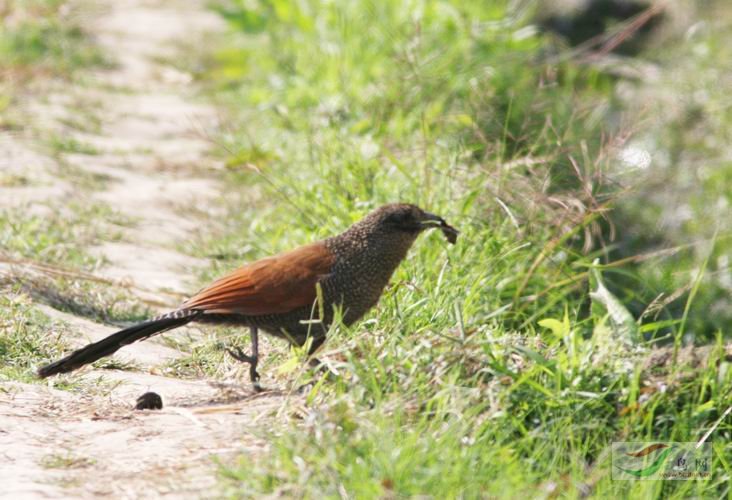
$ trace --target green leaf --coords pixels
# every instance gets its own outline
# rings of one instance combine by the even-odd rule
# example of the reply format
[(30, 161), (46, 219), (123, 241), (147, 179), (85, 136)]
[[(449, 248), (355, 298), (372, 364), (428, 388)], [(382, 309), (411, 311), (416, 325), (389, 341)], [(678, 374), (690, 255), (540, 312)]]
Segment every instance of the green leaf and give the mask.
[[(604, 285), (600, 271), (597, 267), (593, 267), (590, 271), (591, 285), (595, 289), (590, 291), (590, 295), (593, 305), (593, 309), (601, 308), (605, 310), (610, 319), (612, 327), (611, 331), (614, 336), (627, 343), (634, 344), (640, 343), (642, 339), (638, 326), (633, 316), (627, 309)], [(595, 260), (594, 265), (597, 266), (598, 260)]]
[(556, 319), (550, 318), (539, 320), (538, 324), (543, 327), (547, 328), (551, 330), (553, 334), (559, 338), (563, 338), (567, 336), (571, 331), (568, 312), (565, 308), (564, 316), (561, 321)]
[(293, 372), (297, 369), (300, 364), (300, 359), (296, 356), (291, 356), (282, 364), (278, 368), (276, 373), (283, 375), (288, 374)]
[(542, 319), (537, 323), (541, 326), (550, 329), (554, 335), (559, 337), (563, 336), (564, 330), (564, 323), (556, 319), (548, 318), (546, 319)]

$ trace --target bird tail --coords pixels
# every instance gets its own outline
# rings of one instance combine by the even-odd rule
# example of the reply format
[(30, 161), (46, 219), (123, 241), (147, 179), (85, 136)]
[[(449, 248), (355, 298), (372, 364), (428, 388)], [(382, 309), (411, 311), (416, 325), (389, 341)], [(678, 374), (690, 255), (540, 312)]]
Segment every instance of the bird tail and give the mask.
[(181, 309), (132, 326), (117, 332), (97, 342), (92, 343), (75, 351), (61, 359), (42, 367), (38, 371), (38, 377), (45, 378), (56, 374), (70, 372), (104, 357), (112, 354), (124, 346), (162, 332), (185, 325), (195, 319), (202, 311)]

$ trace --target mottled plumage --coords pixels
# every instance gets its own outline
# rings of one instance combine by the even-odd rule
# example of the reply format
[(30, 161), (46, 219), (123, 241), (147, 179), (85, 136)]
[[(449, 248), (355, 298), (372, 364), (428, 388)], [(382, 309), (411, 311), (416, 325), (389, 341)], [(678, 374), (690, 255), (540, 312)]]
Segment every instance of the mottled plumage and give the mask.
[[(252, 333), (252, 356), (231, 352), (236, 358), (251, 364), (251, 376), (256, 382), (258, 355), (258, 329), (302, 346), (310, 335), (313, 339), (310, 351), (314, 352), (323, 342), (337, 306), (342, 307), (344, 323), (351, 325), (376, 304), (391, 276), (419, 234), (430, 226), (441, 229), (450, 242), (454, 242), (457, 232), (440, 217), (424, 212), (416, 206), (407, 204), (389, 204), (379, 208), (341, 234), (273, 257), (265, 258), (243, 266), (209, 285), (181, 305), (179, 309), (123, 330), (74, 352), (62, 359), (39, 369), (40, 377), (71, 371), (112, 353), (125, 345), (191, 322), (227, 324), (251, 327)], [(317, 286), (322, 289), (324, 318), (318, 318)]]

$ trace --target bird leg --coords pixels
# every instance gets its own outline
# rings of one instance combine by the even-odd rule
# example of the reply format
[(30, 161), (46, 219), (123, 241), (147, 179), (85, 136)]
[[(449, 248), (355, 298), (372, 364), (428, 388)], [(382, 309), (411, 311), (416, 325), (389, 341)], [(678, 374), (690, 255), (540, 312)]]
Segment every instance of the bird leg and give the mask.
[(234, 350), (227, 348), (226, 350), (233, 358), (241, 362), (248, 363), (250, 366), (249, 374), (255, 391), (259, 392), (263, 391), (259, 383), (260, 377), (256, 369), (258, 362), (258, 329), (255, 327), (250, 327), (250, 331), (252, 350), (251, 356), (246, 355), (238, 346)]

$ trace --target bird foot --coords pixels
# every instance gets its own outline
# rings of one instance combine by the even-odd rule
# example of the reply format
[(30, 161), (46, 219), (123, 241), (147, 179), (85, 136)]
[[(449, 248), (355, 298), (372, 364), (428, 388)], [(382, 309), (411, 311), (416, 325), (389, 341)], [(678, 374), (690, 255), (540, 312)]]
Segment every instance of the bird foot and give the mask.
[(256, 369), (258, 362), (258, 357), (246, 355), (239, 347), (233, 349), (226, 348), (227, 353), (238, 361), (249, 364), (250, 366), (250, 379), (255, 392), (261, 392), (264, 390), (259, 383), (260, 376)]

